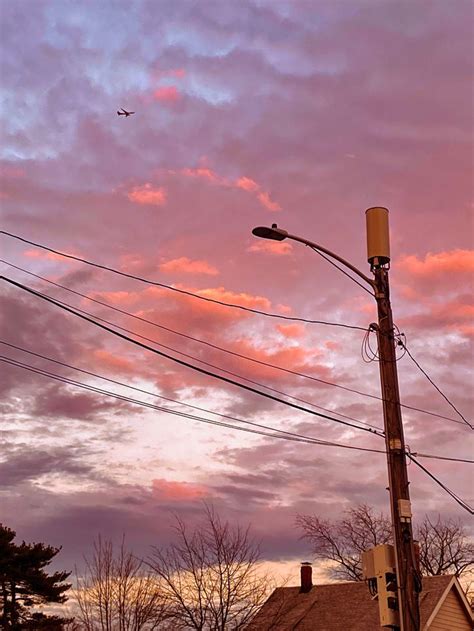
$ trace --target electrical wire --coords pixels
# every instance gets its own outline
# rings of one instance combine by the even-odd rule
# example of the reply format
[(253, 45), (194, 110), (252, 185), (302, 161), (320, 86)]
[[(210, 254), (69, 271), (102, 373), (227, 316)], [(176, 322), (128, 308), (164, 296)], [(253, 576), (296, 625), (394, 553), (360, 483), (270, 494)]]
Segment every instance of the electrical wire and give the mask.
[[(406, 597), (408, 589), (408, 557), (405, 555), (404, 570), (404, 576), (405, 578), (402, 593), (405, 592), (405, 596), (402, 596), (403, 601), (406, 605), (408, 613), (410, 617), (413, 628), (417, 630), (420, 629), (420, 620), (419, 601), (418, 597), (415, 598), (413, 604), (411, 598)], [(416, 578), (418, 573), (414, 569), (414, 573), (413, 577), (415, 590), (418, 594), (421, 590), (421, 581)], [(416, 562), (413, 553), (413, 545), (408, 545), (409, 549), (413, 568), (416, 568)], [(408, 534), (409, 539), (411, 539), (409, 528), (405, 526), (405, 530)], [(413, 610), (413, 606), (414, 604), (414, 612)]]
[(13, 285), (24, 291), (60, 308), (114, 335), (139, 347), (200, 373), (233, 385), (258, 395), (321, 418), (383, 437), (384, 434), (368, 427), (362, 427), (309, 409), (288, 401), (286, 401), (275, 396), (238, 382), (234, 380), (193, 365), (185, 361), (158, 350), (131, 338), (102, 324), (91, 318), (82, 314), (75, 310), (45, 295), (15, 281), (4, 276), (0, 276), (0, 280), (3, 280), (9, 284)]
[[(343, 386), (319, 379), (310, 375), (288, 369), (271, 363), (256, 359), (209, 342), (192, 336), (163, 325), (156, 322), (129, 312), (92, 297), (59, 283), (53, 281), (9, 262), (0, 258), (0, 262), (47, 283), (81, 297), (87, 300), (105, 307), (127, 316), (187, 339), (231, 355), (237, 357), (268, 367), (291, 374), (332, 386), (347, 389)], [(348, 389), (349, 391), (358, 393), (358, 391)]]
[[(373, 349), (370, 342), (370, 334), (376, 331), (378, 335), (382, 334), (377, 324), (371, 323), (367, 329), (362, 341), (361, 350), (361, 354), (362, 358), (365, 363), (380, 362), (380, 358), (378, 348)], [(384, 359), (384, 363), (392, 363), (393, 361), (397, 362), (401, 360), (406, 353), (405, 342), (406, 344), (406, 337), (405, 333), (401, 332), (397, 326), (393, 324), (393, 330), (391, 335), (389, 336), (395, 344), (395, 353), (399, 347), (404, 349), (401, 354), (393, 360)]]
[(416, 459), (411, 453), (406, 453), (407, 457), (416, 465), (422, 470), (434, 481), (447, 493), (464, 509), (474, 516), (474, 509), (458, 496), (443, 483), (433, 474), (429, 470), (416, 460)]
[[(155, 327), (226, 353), (252, 362), (257, 364), (320, 383), (329, 386), (334, 387), (362, 396), (380, 401), (392, 402), (391, 400), (368, 393), (309, 375), (267, 362), (250, 357), (175, 330), (143, 317), (134, 314), (87, 295), (64, 285), (53, 281), (16, 265), (1, 258), (0, 262), (33, 277), (97, 304)], [(460, 424), (464, 424), (463, 422), (446, 416), (405, 404), (399, 403), (402, 408), (432, 416), (444, 420)], [(292, 397), (296, 400), (308, 404), (305, 400)], [(352, 420), (351, 418), (339, 413), (336, 414)], [(143, 338), (151, 341), (149, 338)], [(126, 331), (130, 330), (122, 328)], [(99, 319), (98, 316), (93, 316)], [(113, 325), (119, 328), (118, 325)], [(274, 390), (279, 393), (280, 391)]]
[[(301, 407), (245, 385), (215, 374), (168, 355), (121, 334), (107, 327), (48, 297), (1, 275), (0, 279), (44, 300), (117, 336), (136, 345), (175, 362), (207, 375), (237, 386), (265, 397), (285, 404), (290, 406), (336, 422), (348, 425), (344, 422)], [(323, 324), (328, 324), (327, 322), (306, 320), (301, 318), (296, 318), (255, 310), (250, 308), (223, 302), (208, 298), (170, 286), (148, 280), (132, 275), (70, 255), (49, 248), (4, 231), (0, 231), (3, 234), (65, 257), (69, 258), (137, 280), (153, 285), (163, 287), (188, 295), (225, 306), (236, 308), (272, 317)], [(415, 459), (412, 454), (407, 453), (408, 457), (456, 501), (459, 505), (473, 515), (474, 510)], [(474, 428), (444, 394), (413, 357), (408, 349), (404, 346), (410, 357), (425, 376), (471, 429)], [(333, 325), (361, 329), (361, 327), (331, 323)], [(221, 425), (229, 425), (219, 422), (206, 419), (205, 422)], [(359, 429), (375, 433), (372, 429), (359, 427)], [(159, 407), (142, 402), (147, 407), (151, 407), (155, 409)], [(115, 398), (128, 399), (118, 395), (112, 394)], [(185, 414), (174, 411), (172, 413), (182, 416)], [(239, 428), (247, 431), (256, 432), (247, 428)], [(303, 440), (295, 438), (286, 437), (291, 440)], [(359, 283), (346, 273), (354, 282)], [(162, 411), (169, 411), (165, 407)], [(15, 365), (19, 364), (9, 361)], [(364, 290), (368, 290), (361, 285)]]
[(116, 269), (112, 267), (96, 263), (87, 259), (68, 254), (29, 240), (6, 231), (0, 230), (0, 234), (13, 238), (33, 246), (69, 259), (77, 261), (99, 269), (105, 270), (124, 277), (142, 282), (146, 284), (161, 287), (191, 297), (223, 306), (233, 308), (268, 317), (300, 322), (333, 326), (357, 330), (366, 330), (362, 327), (340, 323), (323, 321), (272, 313), (237, 304), (224, 302), (169, 285), (124, 272)]
[[(27, 370), (30, 372), (44, 376), (69, 385), (129, 403), (135, 404), (147, 408), (174, 415), (179, 417), (212, 425), (263, 436), (308, 444), (315, 444), (326, 447), (336, 447), (366, 452), (386, 454), (384, 450), (371, 449), (316, 439), (309, 437), (302, 438), (298, 435), (272, 428), (276, 433), (269, 434), (265, 431), (252, 428), (240, 427), (219, 421), (204, 418), (149, 403), (108, 391), (49, 372), (18, 361), (0, 356), (0, 362)], [(408, 457), (456, 501), (460, 506), (474, 515), (474, 510), (439, 480), (425, 467), (414, 458), (412, 454), (406, 453)], [(244, 421), (248, 424), (265, 428), (254, 422)]]
[(327, 256), (317, 248), (308, 244), (305, 244), (318, 254), (329, 263), (345, 275), (370, 295), (373, 297), (374, 294), (363, 285), (357, 280), (342, 268), (329, 257)]
[[(229, 370), (169, 346), (122, 326), (77, 307), (73, 307), (68, 303), (55, 298), (58, 305), (64, 306), (68, 308), (74, 308), (76, 311), (96, 320), (103, 322), (115, 328), (152, 343), (160, 347), (187, 358), (235, 377), (252, 384), (276, 393), (285, 397), (324, 411), (371, 428), (382, 435), (384, 435), (382, 429), (369, 423), (354, 418), (339, 412), (329, 409), (306, 400), (286, 393), (280, 390), (248, 378)], [(46, 294), (38, 292), (41, 296), (50, 297)], [(349, 423), (343, 423), (350, 426), (359, 427)]]
[(412, 354), (403, 342), (401, 342), (406, 352), (410, 358), (417, 367), (438, 392), (454, 410), (461, 418), (467, 426), (469, 426), (471, 430), (474, 430), (474, 426), (470, 423), (458, 409), (441, 390), (413, 356)]
[(0, 355), (0, 361), (52, 379), (60, 382), (123, 401), (192, 420), (218, 426), (261, 435), (272, 438), (277, 438), (303, 443), (337, 447), (360, 451), (385, 454), (385, 450), (380, 450), (353, 446), (315, 438), (279, 429), (242, 419), (235, 419), (242, 423), (273, 432), (269, 433), (254, 429), (246, 428), (182, 412), (116, 393), (53, 373), (17, 360)]
[(373, 330), (370, 325), (367, 329), (362, 341), (361, 348), (361, 354), (362, 360), (366, 363), (371, 363), (374, 361), (379, 361), (379, 357), (378, 352), (373, 350), (370, 344), (370, 334)]
[[(164, 396), (154, 392), (113, 379), (92, 371), (86, 370), (70, 364), (47, 356), (24, 348), (20, 346), (7, 342), (4, 340), (0, 340), (0, 343), (11, 348), (33, 356), (90, 376), (96, 378), (118, 385), (122, 387), (129, 388), (140, 393), (152, 396), (174, 403), (195, 409), (207, 413), (217, 415), (223, 418), (243, 423), (249, 422), (237, 417), (221, 413), (179, 400)], [(4, 356), (0, 356), (6, 359), (11, 359)], [(275, 428), (267, 428), (273, 430)], [(293, 432), (292, 434), (296, 436)]]
[[(374, 449), (352, 446), (325, 440), (285, 430), (224, 414), (171, 398), (98, 374), (23, 348), (0, 339), (0, 343), (9, 347), (59, 365), (120, 386), (187, 407), (215, 415), (244, 424), (299, 439), (303, 442), (314, 443), (320, 445), (325, 445), (386, 454), (385, 450)], [(113, 392), (60, 375), (4, 355), (0, 355), (1, 361), (47, 377), (100, 394), (116, 397), (129, 402), (147, 406), (152, 405), (147, 402)], [(408, 451), (406, 455), (411, 458), (415, 456), (434, 459), (474, 464), (473, 460), (462, 459)], [(172, 414), (181, 412), (160, 406), (154, 406), (154, 409)], [(181, 413), (194, 420), (210, 421), (212, 420)], [(224, 423), (223, 426), (232, 428), (240, 431), (242, 428)]]
[(463, 463), (474, 464), (474, 460), (470, 459), (457, 458), (435, 455), (427, 454), (419, 452), (413, 452), (411, 451), (409, 452), (412, 456), (438, 460)]
[[(174, 403), (195, 409), (204, 412), (220, 416), (227, 419), (243, 423), (248, 423), (248, 421), (243, 419), (211, 410), (182, 401), (174, 399), (119, 381), (91, 371), (86, 370), (70, 364), (31, 350), (26, 349), (22, 347), (0, 339), (0, 343), (11, 348), (44, 360), (102, 380), (152, 396)], [(407, 452), (416, 457), (429, 458), (439, 460), (463, 463), (474, 464), (473, 460), (428, 454), (417, 452), (412, 452), (407, 445)], [(306, 438), (313, 438), (292, 432), (283, 432), (291, 435)], [(259, 426), (274, 431), (284, 431), (269, 427), (259, 424)]]

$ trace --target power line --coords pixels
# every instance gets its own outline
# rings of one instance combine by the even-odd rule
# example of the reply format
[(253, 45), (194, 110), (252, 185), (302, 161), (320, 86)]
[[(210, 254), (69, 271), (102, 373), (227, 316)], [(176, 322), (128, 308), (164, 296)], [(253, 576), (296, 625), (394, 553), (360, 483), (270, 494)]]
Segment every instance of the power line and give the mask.
[[(0, 343), (11, 348), (44, 360), (102, 380), (152, 396), (174, 403), (226, 418), (232, 420), (243, 423), (252, 423), (243, 419), (211, 410), (179, 400), (173, 399), (145, 389), (107, 377), (98, 373), (84, 369), (48, 356), (25, 348), (0, 339)], [(474, 460), (458, 458), (415, 452), (410, 450), (409, 452), (412, 456), (447, 461), (474, 464)], [(308, 436), (277, 429), (273, 427), (256, 424), (260, 427), (307, 439), (319, 440)], [(37, 368), (30, 365), (31, 368)]]
[[(273, 387), (266, 385), (214, 364), (164, 344), (141, 334), (77, 307), (74, 307), (75, 311), (107, 324), (115, 328), (147, 341), (197, 362), (225, 373), (257, 386), (262, 387), (268, 390), (304, 404), (330, 413), (371, 428), (379, 432), (383, 435), (382, 429), (369, 423), (354, 418), (336, 411), (334, 411), (306, 400), (286, 393)], [(73, 308), (70, 304), (55, 298), (55, 302), (66, 307)], [(37, 292), (42, 296), (50, 297), (48, 295)], [(352, 422), (347, 424), (352, 426)]]
[(95, 378), (98, 378), (123, 387), (129, 388), (147, 395), (153, 396), (174, 403), (182, 405), (204, 412), (217, 415), (228, 419), (240, 422), (247, 422), (242, 419), (229, 415), (224, 414), (178, 400), (150, 391), (101, 375), (92, 371), (86, 370), (70, 364), (36, 352), (29, 350), (17, 345), (8, 342), (4, 340), (0, 340), (1, 344), (30, 355), (85, 374)]
[[(276, 428), (271, 426), (224, 414), (171, 398), (128, 384), (110, 378), (103, 375), (86, 370), (10, 343), (0, 339), (0, 343), (17, 350), (71, 369), (108, 382), (187, 407), (195, 409), (262, 429), (292, 437), (302, 441), (320, 445), (333, 446), (377, 453), (386, 453), (386, 450), (380, 450), (346, 445)], [(132, 403), (149, 406), (149, 403), (130, 397), (116, 393), (60, 375), (4, 355), (0, 355), (0, 361), (4, 362), (47, 377), (100, 394), (116, 397)], [(473, 464), (474, 460), (447, 457), (431, 454), (427, 454), (410, 451), (406, 453), (411, 457), (421, 457), (439, 460)], [(194, 420), (205, 421), (211, 421), (211, 419), (205, 419), (160, 406), (152, 406), (157, 410), (172, 414), (183, 414)], [(222, 425), (241, 431), (240, 427), (227, 424)], [(271, 437), (279, 437), (272, 434)]]
[(334, 262), (331, 258), (327, 256), (321, 251), (317, 248), (308, 244), (308, 248), (309, 247), (329, 263), (350, 279), (370, 295), (373, 297), (374, 294), (351, 275), (346, 271)]
[[(298, 434), (293, 432), (289, 432), (260, 424), (256, 424), (246, 420), (233, 416), (221, 413), (158, 394), (130, 384), (127, 384), (91, 371), (86, 370), (36, 352), (24, 348), (0, 339), (1, 344), (39, 358), (88, 375), (127, 388), (174, 403), (192, 408), (204, 412), (217, 415), (230, 420), (253, 425), (267, 429), (306, 439), (311, 437)], [(12, 359), (4, 356), (0, 356), (4, 359)], [(32, 369), (37, 367), (28, 366)]]
[[(277, 438), (290, 441), (311, 444), (316, 444), (327, 447), (331, 446), (366, 452), (379, 453), (387, 453), (383, 450), (371, 449), (316, 439), (295, 434), (272, 428), (278, 434), (270, 434), (260, 430), (235, 426), (231, 424), (204, 418), (159, 406), (105, 390), (52, 373), (0, 355), (0, 361), (67, 384), (120, 400), (184, 418), (212, 425), (264, 436), (270, 438)], [(414, 458), (412, 454), (406, 453), (408, 457), (444, 490), (463, 508), (474, 515), (474, 510), (435, 476), (425, 467)], [(248, 424), (263, 428), (267, 427), (247, 421), (242, 421)]]
[(359, 447), (333, 442), (306, 436), (241, 419), (237, 419), (239, 422), (263, 429), (269, 430), (276, 433), (271, 434), (261, 431), (237, 426), (219, 421), (208, 419), (176, 410), (157, 405), (113, 392), (56, 374), (11, 358), (0, 355), (0, 361), (55, 380), (99, 394), (166, 413), (197, 421), (214, 425), (261, 435), (273, 438), (277, 438), (310, 444), (315, 444), (323, 446), (331, 446), (345, 448), (353, 450), (385, 454), (385, 450), (381, 450)]
[(442, 456), (410, 451), (409, 453), (413, 456), (444, 461), (457, 462), (461, 463), (474, 464), (474, 460), (470, 459), (458, 458)]
[(464, 422), (464, 423), (470, 427), (470, 429), (474, 429), (474, 427), (464, 416), (457, 408), (441, 390), (413, 356), (412, 354), (403, 342), (401, 342), (402, 345), (412, 361), (418, 368), (427, 379), (461, 418)]
[(188, 362), (174, 357), (131, 338), (102, 324), (91, 318), (82, 314), (75, 310), (43, 294), (4, 276), (0, 276), (0, 279), (50, 303), (116, 336), (135, 345), (172, 361), (180, 365), (185, 366), (200, 373), (239, 387), (258, 395), (283, 404), (298, 410), (306, 412), (315, 416), (377, 435), (383, 438), (383, 433), (368, 427), (361, 427), (353, 424), (309, 409), (288, 401), (284, 400), (241, 383), (234, 380), (193, 365)]
[(420, 468), (460, 505), (463, 508), (471, 514), (474, 514), (474, 509), (458, 496), (443, 483), (423, 465), (416, 460), (411, 454), (407, 452), (406, 454), (412, 462)]
[(294, 321), (333, 326), (357, 330), (366, 330), (362, 327), (341, 323), (337, 323), (278, 314), (252, 308), (211, 298), (169, 285), (124, 272), (108, 266), (96, 263), (92, 261), (59, 251), (37, 243), (8, 232), (1, 230), (0, 233), (46, 251), (89, 265), (93, 267), (111, 272), (124, 277), (142, 282), (151, 285), (167, 289), (181, 294), (223, 306), (233, 308), (268, 317)]
[[(301, 407), (268, 394), (238, 383), (225, 377), (210, 372), (168, 355), (121, 334), (59, 303), (54, 300), (35, 291), (12, 280), (2, 276), (1, 279), (45, 300), (56, 306), (109, 332), (136, 345), (175, 362), (207, 375), (238, 386), (242, 388), (273, 400), (278, 401), (287, 405), (342, 424), (349, 425), (348, 423), (329, 417)], [(184, 290), (179, 290), (173, 287), (151, 281), (121, 272), (117, 270), (96, 264), (86, 260), (59, 252), (34, 243), (11, 234), (4, 231), (0, 231), (2, 233), (63, 256), (103, 269), (157, 286), (163, 287), (225, 306), (237, 308), (272, 317), (282, 317), (276, 314), (271, 314), (264, 312), (203, 297)], [(409, 455), (410, 459), (435, 481), (461, 506), (471, 514), (474, 514), (474, 510), (453, 492), (449, 489), (414, 458)], [(432, 384), (460, 416), (469, 427), (473, 430), (472, 426), (447, 398), (409, 353), (410, 357)], [(291, 318), (283, 315), (283, 319), (297, 320), (302, 321), (301, 318)], [(356, 328), (348, 325), (338, 325), (350, 328)], [(359, 427), (358, 429), (363, 429), (367, 432), (372, 430)], [(215, 424), (221, 422), (212, 422)], [(318, 323), (324, 323), (320, 321)]]
[[(87, 300), (151, 325), (158, 328), (209, 347), (252, 362), (267, 367), (343, 390), (380, 401), (385, 401), (384, 398), (355, 389), (309, 375), (267, 362), (250, 357), (175, 330), (143, 317), (129, 312), (92, 297), (59, 283), (53, 281), (0, 258), (0, 262), (47, 283), (81, 297)], [(400, 407), (452, 422), (464, 425), (462, 421), (429, 411), (405, 404), (400, 403)], [(308, 404), (305, 400), (295, 397), (291, 397), (296, 400)], [(340, 416), (353, 420), (352, 418), (340, 413), (336, 413)], [(118, 328), (130, 332), (129, 330), (114, 324)], [(95, 315), (95, 317), (108, 323), (110, 322)], [(277, 390), (269, 388), (278, 393), (284, 394)], [(158, 342), (142, 336), (149, 341)], [(322, 410), (327, 409), (314, 405)]]

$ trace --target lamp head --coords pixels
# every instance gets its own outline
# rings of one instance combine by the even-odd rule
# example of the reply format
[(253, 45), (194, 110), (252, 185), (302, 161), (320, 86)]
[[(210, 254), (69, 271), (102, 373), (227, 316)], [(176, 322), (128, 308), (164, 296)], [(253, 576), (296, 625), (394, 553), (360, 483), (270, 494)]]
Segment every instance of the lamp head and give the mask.
[(280, 241), (284, 240), (287, 237), (288, 233), (287, 231), (278, 228), (276, 223), (274, 223), (271, 228), (263, 226), (260, 226), (253, 229), (252, 232), (255, 236), (262, 238)]

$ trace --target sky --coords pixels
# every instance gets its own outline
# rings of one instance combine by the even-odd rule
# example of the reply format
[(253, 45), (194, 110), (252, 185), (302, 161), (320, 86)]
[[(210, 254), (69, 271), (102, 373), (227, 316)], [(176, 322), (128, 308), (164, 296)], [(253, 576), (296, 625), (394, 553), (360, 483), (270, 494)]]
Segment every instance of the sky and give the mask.
[[(246, 391), (130, 343), (15, 286), (1, 281), (1, 341), (1, 355), (49, 373), (49, 377), (3, 361), (0, 366), (2, 522), (17, 531), (18, 538), (62, 547), (55, 566), (70, 570), (88, 553), (97, 534), (117, 540), (124, 534), (129, 545), (140, 556), (170, 541), (175, 514), (192, 527), (202, 516), (204, 502), (215, 507), (223, 519), (246, 526), (261, 543), (262, 558), (277, 567), (295, 568), (312, 555), (295, 524), (296, 514), (313, 514), (333, 520), (361, 502), (388, 513), (387, 468), (384, 454), (266, 437), (171, 414), (54, 380), (51, 373), (154, 405), (245, 428), (243, 420), (348, 446), (384, 450), (383, 439), (364, 428), (383, 426), (378, 362), (363, 360), (364, 330), (377, 318), (374, 298), (312, 250), (295, 241), (267, 242), (252, 236), (254, 226), (278, 226), (330, 249), (370, 276), (366, 253), (365, 210), (373, 205), (389, 208), (391, 248), (390, 285), (394, 319), (412, 356), (470, 423), (473, 417), (473, 185), (472, 4), (466, 1), (308, 0), (134, 1), (0, 0), (1, 145), (0, 166), (1, 230), (35, 243), (159, 284), (155, 286), (71, 259), (0, 233), (2, 275), (129, 331), (124, 334), (191, 364), (359, 427), (344, 425)], [(472, 431), (406, 354), (397, 361), (402, 403), (439, 416), (403, 408), (405, 439), (410, 451), (454, 458), (472, 458)], [(426, 514), (468, 522), (469, 514), (412, 463), (408, 471), (415, 524)], [(465, 501), (474, 503), (470, 464), (419, 458), (425, 467)], [(130, 117), (116, 115), (120, 107), (136, 112)], [(222, 302), (273, 315), (218, 304)]]

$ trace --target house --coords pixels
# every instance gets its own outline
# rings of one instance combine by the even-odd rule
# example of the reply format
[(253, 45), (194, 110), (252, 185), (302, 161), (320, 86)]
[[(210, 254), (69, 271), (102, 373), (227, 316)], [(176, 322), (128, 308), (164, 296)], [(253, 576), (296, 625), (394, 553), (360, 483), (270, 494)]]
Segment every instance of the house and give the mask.
[[(313, 585), (311, 577), (311, 565), (306, 563), (301, 567), (302, 587), (282, 587), (275, 590), (246, 628), (247, 631), (380, 631), (379, 611), (377, 602), (372, 597), (364, 582), (342, 582), (329, 584)], [(424, 577), (420, 597), (421, 631), (470, 631), (474, 628), (471, 608), (463, 591), (456, 577), (452, 575)]]

